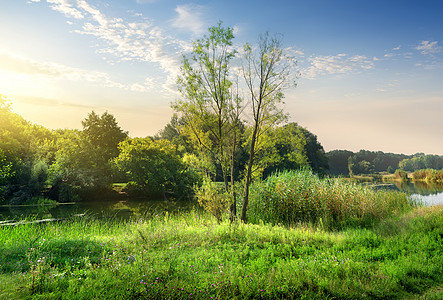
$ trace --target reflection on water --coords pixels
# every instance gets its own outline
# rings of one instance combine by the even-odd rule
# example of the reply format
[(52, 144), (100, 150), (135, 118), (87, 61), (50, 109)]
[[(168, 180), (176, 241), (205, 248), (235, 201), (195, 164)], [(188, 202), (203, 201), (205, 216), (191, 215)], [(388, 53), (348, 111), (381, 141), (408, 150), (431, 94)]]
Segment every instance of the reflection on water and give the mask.
[(112, 201), (90, 202), (81, 202), (56, 205), (34, 206), (0, 206), (0, 221), (27, 219), (64, 219), (69, 218), (75, 215), (84, 214), (97, 218), (104, 218), (125, 219), (143, 217), (148, 218), (166, 212), (172, 213), (194, 209), (194, 203), (186, 201), (179, 202), (163, 201), (135, 201), (127, 200), (125, 201)]
[(418, 201), (428, 206), (435, 205), (443, 205), (443, 183), (431, 183), (423, 181), (404, 182), (396, 181), (393, 184), (401, 191), (410, 194), (413, 199)]

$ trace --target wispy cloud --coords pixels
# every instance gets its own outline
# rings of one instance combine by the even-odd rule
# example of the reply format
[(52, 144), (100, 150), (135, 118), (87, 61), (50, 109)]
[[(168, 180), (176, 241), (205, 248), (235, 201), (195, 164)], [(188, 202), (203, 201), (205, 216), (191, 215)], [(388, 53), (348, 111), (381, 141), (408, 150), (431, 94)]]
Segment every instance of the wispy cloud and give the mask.
[(437, 41), (422, 41), (415, 49), (420, 51), (422, 54), (427, 55), (438, 53), (440, 53), (442, 50), (443, 49), (439, 46)]
[[(62, 13), (69, 18), (79, 19), (81, 29), (75, 30), (79, 34), (95, 36), (98, 40), (102, 42), (98, 47), (97, 52), (105, 56), (111, 55), (118, 58), (122, 61), (141, 61), (154, 63), (158, 64), (161, 70), (166, 73), (167, 77), (163, 85), (164, 90), (171, 92), (176, 90), (172, 88), (179, 70), (180, 58), (180, 54), (183, 50), (186, 43), (165, 35), (161, 29), (151, 24), (153, 23), (144, 18), (138, 18), (134, 21), (130, 21), (119, 18), (112, 18), (107, 16), (98, 9), (84, 0), (69, 1), (67, 0), (46, 0), (50, 5), (51, 8)], [(199, 25), (195, 17), (190, 28), (196, 31)], [(191, 17), (182, 19), (192, 21)]]
[(55, 80), (84, 81), (106, 86), (140, 92), (144, 92), (150, 90), (154, 85), (152, 81), (147, 79), (143, 82), (139, 83), (125, 84), (113, 81), (107, 73), (76, 68), (53, 62), (40, 62), (27, 58), (6, 53), (0, 53), (0, 70), (6, 71), (19, 74), (23, 74), (33, 76), (39, 76)]
[(339, 54), (332, 56), (320, 56), (308, 58), (308, 63), (311, 65), (303, 70), (302, 71), (302, 77), (313, 79), (318, 76), (330, 74), (342, 74), (356, 71), (361, 70), (366, 70), (374, 68), (374, 62), (370, 59), (365, 56), (359, 55), (350, 56), (346, 54)]
[(399, 80), (393, 80), (389, 82), (379, 86), (376, 89), (376, 91), (382, 93), (391, 91), (396, 87), (399, 85)]
[(194, 35), (198, 35), (202, 34), (205, 30), (205, 23), (203, 20), (203, 7), (192, 4), (187, 4), (185, 5), (178, 5), (175, 10), (177, 14), (176, 18), (172, 20), (172, 25), (180, 30), (189, 31)]
[(66, 0), (47, 0), (47, 2), (51, 4), (51, 8), (55, 10), (64, 14), (65, 16), (70, 17), (77, 19), (82, 19), (85, 17), (84, 16), (81, 11), (80, 11), (74, 7), (75, 3), (71, 3), (74, 1)]

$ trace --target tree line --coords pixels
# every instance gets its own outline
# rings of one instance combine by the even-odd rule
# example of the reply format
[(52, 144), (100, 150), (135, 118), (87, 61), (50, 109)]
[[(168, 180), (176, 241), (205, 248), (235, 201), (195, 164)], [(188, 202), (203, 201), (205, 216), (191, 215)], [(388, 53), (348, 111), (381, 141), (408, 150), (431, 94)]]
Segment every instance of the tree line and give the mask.
[(412, 172), (425, 169), (430, 169), (439, 170), (443, 169), (443, 156), (420, 153), (418, 153), (411, 155), (388, 153), (380, 151), (375, 151), (361, 150), (355, 153), (347, 150), (334, 150), (326, 153), (329, 164), (328, 174), (333, 175), (340, 175), (344, 176), (364, 174), (385, 173), (393, 174), (397, 169), (406, 172)]
[[(100, 115), (93, 111), (81, 122), (83, 130), (66, 129), (50, 130), (44, 127), (32, 124), (11, 110), (10, 102), (2, 95), (0, 102), (0, 182), (2, 203), (19, 204), (27, 203), (35, 197), (44, 196), (62, 202), (98, 199), (112, 196), (111, 184), (118, 182), (129, 182), (126, 190), (134, 196), (147, 196), (178, 200), (188, 199), (194, 195), (193, 186), (202, 184), (203, 178), (208, 177), (214, 182), (223, 181), (223, 170), (209, 158), (205, 161), (188, 136), (183, 133), (185, 120), (174, 115), (168, 124), (153, 137), (137, 138), (130, 138), (127, 132), (121, 129), (114, 116), (107, 112)], [(269, 161), (274, 162), (263, 169), (261, 176), (265, 177), (277, 170), (297, 169), (301, 167), (310, 167), (318, 172), (325, 172), (327, 165), (325, 153), (316, 136), (295, 122), (274, 128), (268, 132), (272, 146), (268, 149)], [(236, 172), (232, 173), (236, 181), (241, 179), (248, 159), (246, 148), (240, 144), (235, 154)], [(247, 126), (243, 126), (239, 131), (239, 139), (244, 143), (248, 130)]]

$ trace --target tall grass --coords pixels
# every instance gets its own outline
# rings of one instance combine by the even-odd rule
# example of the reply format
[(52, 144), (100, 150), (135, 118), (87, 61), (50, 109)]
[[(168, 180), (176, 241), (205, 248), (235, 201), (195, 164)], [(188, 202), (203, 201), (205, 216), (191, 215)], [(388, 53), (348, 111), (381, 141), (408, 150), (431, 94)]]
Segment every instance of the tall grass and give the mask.
[(406, 194), (393, 191), (376, 190), (360, 185), (351, 183), (338, 179), (321, 179), (309, 170), (301, 170), (278, 173), (271, 176), (262, 181), (255, 182), (251, 187), (250, 205), (247, 219), (254, 223), (260, 222), (293, 226), (299, 223), (307, 223), (316, 226), (321, 226), (326, 229), (339, 229), (350, 225), (357, 226), (367, 226), (388, 216), (401, 213), (412, 207), (412, 203)]

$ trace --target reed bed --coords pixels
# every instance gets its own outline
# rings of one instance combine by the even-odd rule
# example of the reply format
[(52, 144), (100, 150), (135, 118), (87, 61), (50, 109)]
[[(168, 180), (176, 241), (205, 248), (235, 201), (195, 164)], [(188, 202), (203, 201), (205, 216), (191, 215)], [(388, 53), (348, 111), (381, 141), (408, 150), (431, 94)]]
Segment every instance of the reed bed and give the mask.
[(394, 191), (380, 190), (376, 191), (372, 188), (338, 179), (320, 178), (309, 170), (279, 172), (261, 181), (255, 182), (251, 187), (251, 197), (248, 218), (250, 222), (257, 223), (261, 221), (265, 223), (280, 224), (287, 226), (295, 226), (300, 223), (310, 224), (315, 227), (319, 226), (325, 229), (339, 229), (348, 226), (370, 226), (384, 218), (404, 212), (415, 206), (412, 200), (404, 193)]

